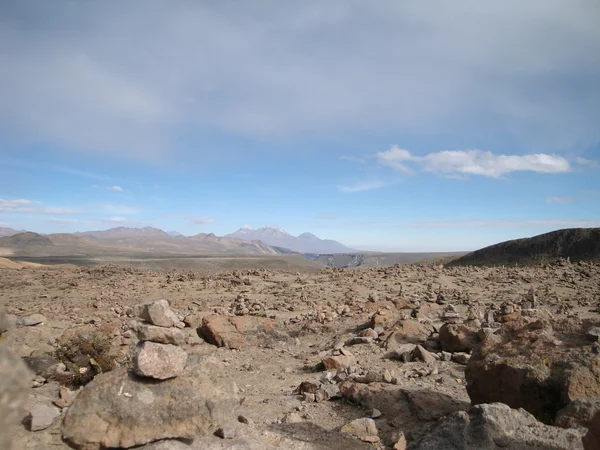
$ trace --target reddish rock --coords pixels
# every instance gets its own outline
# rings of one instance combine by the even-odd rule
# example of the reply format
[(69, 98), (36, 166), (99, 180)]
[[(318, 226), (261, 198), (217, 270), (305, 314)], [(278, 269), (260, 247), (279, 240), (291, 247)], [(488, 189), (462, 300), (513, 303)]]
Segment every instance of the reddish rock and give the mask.
[(357, 363), (353, 355), (339, 355), (337, 356), (328, 356), (322, 360), (324, 366), (326, 370), (334, 370), (343, 369), (351, 366)]
[(554, 423), (557, 412), (576, 399), (591, 397), (600, 397), (600, 356), (591, 352), (591, 347), (585, 336), (586, 327), (574, 320), (562, 320), (554, 323), (554, 328), (546, 321), (537, 321), (524, 326), (522, 321), (506, 323), (500, 335), (485, 339), (475, 350), (466, 368), (467, 391), (473, 404), (501, 402), (515, 408), (523, 408), (545, 423)]
[(221, 347), (227, 347), (231, 349), (238, 349), (242, 347), (246, 344), (260, 345), (273, 336), (275, 332), (275, 325), (269, 320), (264, 318), (251, 316), (239, 316), (233, 317), (212, 315), (202, 318), (202, 325), (197, 329), (198, 335), (211, 344)]
[(587, 434), (583, 438), (583, 445), (585, 450), (596, 450), (600, 449), (600, 412), (595, 415), (590, 424)]
[(495, 321), (497, 322), (504, 323), (517, 320), (517, 319), (521, 318), (521, 311), (519, 310), (520, 311), (515, 311), (511, 313), (502, 315), (500, 314), (495, 314)]
[(444, 324), (441, 328), (439, 334), (439, 340), (443, 350), (449, 352), (469, 352), (479, 343), (478, 330), (470, 327), (464, 324)]
[(386, 342), (386, 348), (391, 350), (400, 345), (406, 343), (411, 343), (418, 344), (427, 340), (427, 339), (431, 333), (431, 328), (415, 320), (404, 320), (396, 325)]

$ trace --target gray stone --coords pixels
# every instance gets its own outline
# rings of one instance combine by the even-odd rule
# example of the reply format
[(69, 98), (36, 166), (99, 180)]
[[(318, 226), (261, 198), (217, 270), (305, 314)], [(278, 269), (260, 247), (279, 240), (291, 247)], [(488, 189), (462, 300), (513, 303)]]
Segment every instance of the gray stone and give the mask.
[(30, 427), (30, 431), (38, 431), (43, 430), (47, 428), (52, 425), (55, 419), (61, 415), (60, 410), (54, 406), (42, 405), (36, 405), (30, 412), (30, 420), (31, 418)]
[(222, 439), (232, 439), (236, 437), (236, 433), (234, 428), (230, 426), (224, 426), (226, 427), (221, 427), (216, 430), (214, 434)]
[(32, 315), (20, 318), (19, 317), (16, 321), (16, 325), (19, 326), (34, 326), (40, 324), (42, 324), (47, 321), (46, 317), (41, 314), (34, 314)]
[(378, 430), (375, 423), (373, 419), (369, 418), (360, 418), (354, 420), (343, 426), (340, 430), (340, 432), (349, 434), (355, 437), (360, 438), (371, 436), (378, 436)]
[(594, 416), (600, 411), (600, 398), (586, 398), (584, 399), (576, 399), (558, 412), (554, 425), (564, 428), (571, 428), (582, 427), (587, 429), (590, 425)]
[(582, 449), (582, 438), (583, 432), (578, 430), (567, 430), (542, 424), (533, 416), (522, 409), (513, 409), (501, 403), (475, 405), (468, 411), (460, 411), (445, 417), (438, 421), (410, 447), (415, 450), (436, 450), (440, 449), (451, 450), (496, 450), (501, 447), (513, 450), (527, 450), (531, 448), (541, 448), (549, 450), (573, 450)]
[(598, 341), (600, 338), (600, 327), (590, 327), (587, 331), (587, 335), (591, 340)]
[(0, 337), (4, 333), (16, 327), (16, 322), (17, 318), (13, 315), (6, 314), (3, 308), (0, 306)]
[(149, 302), (134, 306), (133, 311), (133, 315), (138, 317), (154, 325), (168, 328), (174, 326), (180, 322), (176, 314), (170, 309), (169, 302), (163, 299), (153, 302)]
[(141, 322), (134, 321), (131, 325), (132, 330), (136, 332), (137, 336), (140, 341), (149, 341), (159, 343), (176, 345), (180, 346), (186, 344), (186, 335), (181, 329), (175, 328), (169, 328), (140, 323)]
[[(4, 343), (0, 341), (0, 430), (6, 430), (17, 424), (22, 417), (23, 406), (27, 398), (28, 391), (31, 383), (32, 374), (25, 366), (20, 358)], [(12, 443), (11, 434), (7, 432), (0, 432), (0, 449), (12, 450)]]
[(121, 368), (98, 376), (79, 393), (63, 420), (62, 437), (76, 448), (120, 447), (127, 448), (162, 439), (190, 439), (207, 434), (230, 421), (239, 403), (235, 383), (219, 374), (219, 367), (210, 359), (204, 358), (187, 367), (182, 376), (159, 382), (153, 382), (141, 379)]
[(136, 347), (133, 359), (134, 364), (133, 369), (136, 374), (144, 377), (148, 377), (162, 380), (178, 376), (184, 370), (187, 360), (187, 353), (179, 347), (168, 344), (162, 344), (146, 341), (138, 343)]
[(434, 364), (436, 360), (432, 353), (428, 351), (420, 345), (417, 345), (413, 353), (416, 356), (414, 357), (423, 361), (428, 364)]

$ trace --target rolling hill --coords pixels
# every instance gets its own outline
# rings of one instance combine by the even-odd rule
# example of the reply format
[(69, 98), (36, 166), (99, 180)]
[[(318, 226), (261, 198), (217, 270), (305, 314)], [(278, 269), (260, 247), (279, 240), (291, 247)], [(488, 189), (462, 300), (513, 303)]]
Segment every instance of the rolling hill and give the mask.
[(563, 229), (527, 238), (512, 240), (495, 244), (467, 254), (451, 261), (448, 266), (479, 265), (490, 266), (516, 264), (538, 264), (547, 262), (557, 258), (569, 258), (573, 261), (586, 260), (600, 260), (600, 228), (575, 228), (573, 229)]

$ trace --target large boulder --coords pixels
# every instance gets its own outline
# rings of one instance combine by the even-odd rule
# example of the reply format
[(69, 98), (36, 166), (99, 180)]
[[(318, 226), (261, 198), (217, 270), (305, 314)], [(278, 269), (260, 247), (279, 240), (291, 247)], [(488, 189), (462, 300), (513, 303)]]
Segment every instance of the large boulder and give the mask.
[(555, 322), (553, 327), (546, 321), (537, 321), (526, 325), (522, 322), (512, 322), (505, 324), (500, 335), (487, 336), (479, 347), (477, 347), (466, 368), (467, 391), (473, 404), (501, 402), (515, 408), (523, 408), (545, 423), (553, 423), (558, 411), (577, 398), (600, 397), (600, 355), (593, 353), (590, 344), (585, 335), (586, 326), (582, 327), (577, 321), (565, 320)]
[(470, 327), (464, 324), (453, 324), (447, 323), (440, 328), (439, 335), (439, 340), (443, 350), (449, 352), (470, 352), (479, 343), (478, 330)]
[(449, 415), (436, 422), (410, 447), (414, 450), (496, 450), (500, 448), (515, 450), (527, 450), (533, 448), (538, 448), (548, 450), (573, 450), (582, 449), (582, 431), (571, 429), (567, 430), (546, 425), (537, 421), (533, 416), (522, 409), (513, 409), (502, 403), (476, 405), (468, 411), (460, 411)]
[(198, 335), (211, 344), (221, 347), (226, 347), (232, 349), (238, 349), (248, 344), (255, 345), (263, 344), (276, 337), (275, 326), (270, 320), (264, 318), (251, 316), (238, 316), (234, 317), (215, 315), (203, 317), (201, 326), (197, 330)]
[[(0, 431), (0, 448), (8, 450), (13, 449), (12, 444), (11, 433), (7, 431), (12, 426), (16, 425), (19, 419), (22, 419), (23, 407), (27, 398), (28, 389), (31, 381), (32, 374), (25, 366), (21, 359), (0, 339)], [(3, 313), (3, 309), (0, 304), (0, 318)]]
[(206, 359), (190, 363), (181, 376), (164, 381), (149, 381), (121, 368), (98, 376), (81, 391), (63, 419), (62, 437), (76, 448), (89, 450), (107, 447), (128, 448), (162, 439), (173, 439), (177, 438), (192, 439), (212, 432), (232, 419), (235, 409), (239, 404), (235, 383), (219, 374), (219, 368), (215, 360)]
[(577, 399), (558, 412), (555, 423), (554, 425), (564, 428), (572, 428), (581, 427), (586, 428), (590, 426), (593, 418), (600, 410), (600, 398), (595, 398), (591, 399), (587, 398), (585, 399)]

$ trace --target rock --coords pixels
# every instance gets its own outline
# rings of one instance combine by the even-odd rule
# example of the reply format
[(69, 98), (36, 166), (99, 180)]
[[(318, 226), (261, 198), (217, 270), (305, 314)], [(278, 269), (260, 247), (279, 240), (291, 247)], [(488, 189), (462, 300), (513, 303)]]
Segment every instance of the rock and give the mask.
[(542, 448), (548, 450), (574, 450), (582, 448), (581, 438), (582, 432), (575, 430), (567, 430), (545, 425), (537, 421), (533, 416), (522, 409), (517, 410), (501, 403), (476, 405), (467, 412), (463, 411), (454, 413), (439, 420), (410, 447), (415, 450), (491, 450), (502, 448), (514, 450), (527, 450), (531, 448)]
[[(12, 434), (4, 431), (10, 429), (17, 424), (22, 417), (23, 407), (27, 398), (28, 393), (31, 382), (32, 375), (20, 358), (0, 340), (0, 431), (0, 449), (12, 450)], [(3, 308), (0, 304), (0, 312)]]
[(413, 355), (416, 348), (416, 344), (401, 344), (391, 352), (386, 355), (388, 358), (400, 360), (404, 362), (411, 362), (413, 359)]
[(134, 306), (133, 311), (133, 315), (138, 317), (154, 325), (168, 328), (174, 326), (180, 322), (178, 317), (170, 308), (169, 302), (163, 299), (157, 301), (149, 302)]
[(420, 359), (421, 360), (427, 364), (431, 364), (435, 363), (436, 359), (431, 352), (430, 352), (425, 349), (420, 345), (417, 345), (414, 351), (414, 355), (416, 359)]
[(596, 450), (600, 448), (600, 411), (593, 418), (590, 424), (589, 428), (587, 432), (583, 438), (583, 446), (585, 450)]
[(330, 356), (323, 358), (322, 362), (326, 370), (334, 370), (345, 369), (357, 363), (353, 355), (339, 355), (337, 356)]
[(360, 439), (363, 438), (373, 436), (378, 436), (378, 430), (375, 423), (373, 419), (367, 418), (360, 418), (352, 421), (340, 428), (340, 432), (349, 434)]
[(128, 448), (161, 439), (174, 438), (190, 439), (207, 434), (216, 428), (227, 424), (239, 403), (236, 386), (232, 381), (219, 375), (219, 368), (210, 358), (189, 365), (181, 376), (160, 382), (149, 382), (120, 368), (98, 376), (80, 392), (64, 417), (62, 431), (63, 438), (77, 449), (106, 447)]
[(598, 341), (600, 338), (600, 327), (594, 326), (596, 327), (590, 327), (587, 331), (587, 335), (590, 339), (594, 341)]
[(165, 344), (171, 344), (180, 346), (186, 344), (186, 336), (184, 332), (177, 328), (168, 328), (140, 323), (136, 321), (131, 324), (131, 328), (137, 333), (137, 336), (140, 341), (148, 341)]
[[(549, 323), (542, 321), (533, 322), (523, 326), (522, 322), (505, 325), (503, 334), (488, 336), (473, 353), (466, 369), (467, 391), (473, 404), (501, 402), (515, 408), (523, 408), (545, 423), (553, 423), (557, 412), (577, 398), (600, 397), (600, 356), (584, 349), (589, 341), (577, 320), (554, 321), (554, 329)], [(558, 330), (556, 336), (554, 330)]]
[(146, 341), (142, 341), (136, 346), (133, 359), (134, 364), (133, 369), (136, 374), (140, 376), (153, 378), (162, 380), (178, 376), (184, 370), (187, 360), (187, 353), (182, 349), (176, 346), (168, 344), (162, 344)]
[(320, 389), (320, 391), (323, 391), (326, 395), (326, 399), (328, 400), (332, 400), (336, 399), (341, 398), (341, 393), (338, 385), (336, 384), (324, 384)]
[(471, 328), (464, 324), (448, 324), (443, 325), (440, 329), (439, 338), (442, 349), (447, 352), (469, 352), (478, 344), (479, 340), (477, 329)]
[(45, 323), (47, 321), (46, 317), (41, 314), (34, 314), (32, 315), (20, 318), (19, 317), (16, 321), (16, 325), (19, 326), (34, 326), (36, 325)]
[(459, 364), (463, 365), (467, 365), (471, 355), (463, 352), (458, 352), (453, 354), (451, 360)]
[(426, 389), (407, 389), (402, 391), (407, 402), (413, 414), (421, 420), (429, 421), (436, 420), (446, 415), (454, 412), (468, 409), (471, 405), (466, 401), (438, 392)]
[(57, 365), (60, 363), (55, 354), (43, 354), (38, 356), (31, 356), (23, 358), (23, 360), (27, 366), (35, 375), (39, 375), (45, 378), (49, 378), (57, 373)]
[(212, 315), (202, 318), (202, 324), (197, 330), (198, 335), (209, 343), (218, 347), (226, 347), (232, 349), (238, 349), (247, 344), (258, 345), (267, 343), (277, 337), (275, 331), (275, 325), (269, 320), (261, 317), (247, 316), (239, 316), (233, 317)]
[(52, 425), (55, 419), (61, 415), (60, 410), (54, 406), (42, 405), (36, 405), (30, 412), (30, 431), (38, 431), (43, 430), (47, 428)]
[(378, 334), (375, 330), (371, 328), (367, 328), (367, 329), (361, 331), (358, 336), (361, 337), (365, 337), (369, 338), (376, 339), (378, 338)]
[(16, 323), (17, 319), (16, 316), (7, 314), (1, 306), (0, 309), (0, 337), (4, 333), (16, 327)]
[(554, 425), (564, 428), (589, 427), (593, 418), (600, 410), (600, 398), (587, 398), (585, 399), (576, 399), (558, 412)]
[(369, 412), (369, 417), (373, 419), (376, 419), (382, 416), (381, 410), (374, 408)]
[(386, 342), (386, 349), (391, 350), (402, 344), (409, 343), (417, 344), (426, 341), (431, 333), (431, 331), (429, 327), (415, 320), (409, 320), (405, 320), (397, 324), (392, 333), (388, 338)]
[(236, 435), (234, 427), (227, 426), (225, 427), (221, 427), (216, 430), (214, 434), (222, 439), (231, 439), (235, 438)]
[(404, 433), (400, 432), (400, 435), (393, 447), (393, 450), (406, 450), (407, 446), (407, 442)]
[(303, 422), (303, 421), (302, 417), (297, 413), (293, 412), (285, 415), (283, 419), (282, 418), (282, 423), (290, 424), (299, 423)]

